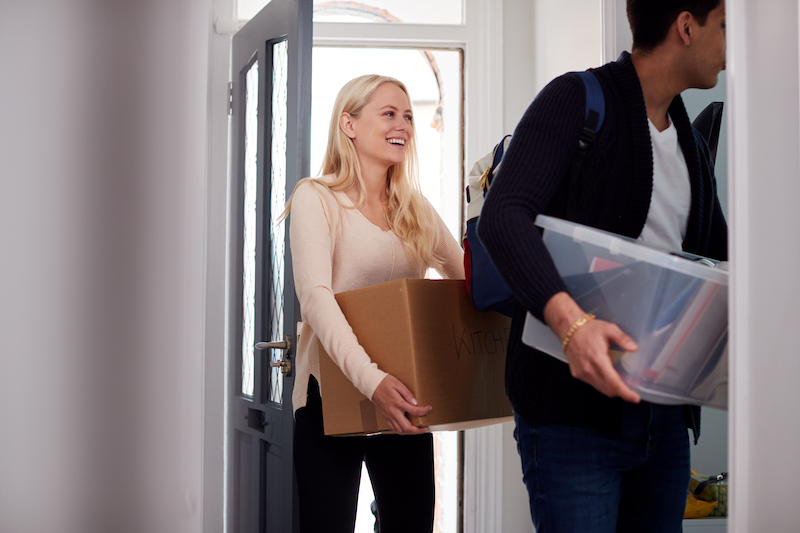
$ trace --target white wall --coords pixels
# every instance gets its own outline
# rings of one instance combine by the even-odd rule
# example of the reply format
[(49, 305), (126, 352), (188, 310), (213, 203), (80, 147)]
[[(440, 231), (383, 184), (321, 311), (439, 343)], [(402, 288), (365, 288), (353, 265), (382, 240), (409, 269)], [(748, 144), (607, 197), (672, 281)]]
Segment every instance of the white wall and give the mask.
[(0, 247), (0, 433), (0, 532), (44, 533), (200, 531), (202, 494), (204, 286), (205, 281), (206, 97), (208, 77), (210, 1), (164, 0), (137, 1), (43, 0), (36, 2), (4, 2), (0, 22)]
[(800, 521), (795, 497), (775, 487), (795, 486), (800, 470), (796, 444), (800, 439), (800, 416), (796, 413), (800, 400), (797, 383), (800, 372), (800, 329), (795, 325), (800, 291), (800, 209), (800, 83), (797, 1), (783, 0), (771, 2), (768, 9), (746, 0), (728, 0), (727, 8), (729, 57), (728, 78), (728, 100), (730, 104), (729, 160), (731, 221), (733, 244), (731, 325), (733, 406), (731, 414), (731, 532), (740, 533), (748, 531), (799, 531)]
[(601, 3), (596, 0), (572, 0), (565, 2), (542, 0), (504, 0), (504, 75), (504, 129), (506, 133), (513, 133), (513, 129), (532, 100), (545, 85), (554, 78), (568, 71), (581, 70), (602, 65), (602, 20)]
[[(599, 66), (603, 60), (601, 3), (596, 0), (572, 0), (568, 2), (541, 0), (504, 0), (503, 35), (503, 104), (503, 132), (512, 133), (517, 123), (535, 96), (549, 81), (565, 72)], [(526, 491), (522, 479), (520, 462), (513, 436), (513, 422), (502, 426), (502, 525), (504, 533), (524, 533), (533, 532)]]

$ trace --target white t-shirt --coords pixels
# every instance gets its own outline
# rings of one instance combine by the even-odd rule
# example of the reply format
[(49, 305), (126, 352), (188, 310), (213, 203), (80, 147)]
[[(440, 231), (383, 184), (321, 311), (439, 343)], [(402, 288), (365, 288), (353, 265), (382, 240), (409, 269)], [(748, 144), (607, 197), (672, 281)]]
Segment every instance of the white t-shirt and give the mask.
[(648, 118), (653, 152), (653, 190), (646, 223), (637, 241), (652, 247), (673, 251), (680, 251), (685, 237), (691, 204), (691, 189), (688, 168), (678, 140), (676, 128), (671, 120), (667, 129), (660, 133)]

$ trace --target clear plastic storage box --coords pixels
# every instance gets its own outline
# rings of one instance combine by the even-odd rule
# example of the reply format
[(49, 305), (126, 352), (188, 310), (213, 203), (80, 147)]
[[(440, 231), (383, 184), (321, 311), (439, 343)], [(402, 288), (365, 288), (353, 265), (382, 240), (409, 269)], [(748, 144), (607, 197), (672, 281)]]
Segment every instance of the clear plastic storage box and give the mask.
[[(637, 342), (639, 351), (627, 353), (618, 347), (610, 353), (623, 380), (644, 399), (655, 403), (674, 404), (688, 403), (727, 409), (727, 375), (728, 272), (710, 260), (686, 254), (677, 255), (638, 244), (632, 239), (540, 214), (535, 223), (544, 229), (543, 239), (571, 295), (585, 311), (616, 324)], [(566, 362), (560, 339), (545, 325), (528, 313), (522, 337), (523, 342)]]

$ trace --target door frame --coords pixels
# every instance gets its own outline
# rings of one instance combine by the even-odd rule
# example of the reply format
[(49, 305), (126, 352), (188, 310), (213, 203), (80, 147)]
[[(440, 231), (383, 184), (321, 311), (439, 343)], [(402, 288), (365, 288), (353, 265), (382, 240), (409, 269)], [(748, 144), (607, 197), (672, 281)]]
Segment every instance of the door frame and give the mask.
[[(230, 273), (220, 259), (230, 257), (232, 243), (231, 178), (228, 174), (228, 84), (231, 74), (230, 48), (232, 35), (243, 25), (236, 18), (236, 0), (213, 0), (211, 19), (210, 72), (208, 116), (209, 148), (206, 229), (207, 239), (206, 320), (204, 376), (204, 413), (203, 532), (210, 533), (229, 531), (225, 510), (232, 504), (228, 489), (232, 483), (230, 469), (225, 465), (231, 428), (228, 421), (231, 409), (227, 397), (227, 376), (235, 370), (228, 366), (231, 337), (238, 333), (230, 330), (227, 318), (234, 311), (227, 300)], [(413, 46), (440, 47), (462, 47), (465, 51), (465, 104), (464, 167), (489, 150), (503, 134), (503, 0), (465, 0), (466, 25), (449, 27), (414, 24), (404, 25), (405, 32), (396, 36)], [(465, 433), (464, 486), (465, 532), (502, 531), (503, 471), (503, 436), (506, 425), (496, 425), (469, 431)], [(315, 22), (314, 34), (328, 44), (344, 44), (346, 25), (324, 24), (329, 27), (323, 32)], [(361, 24), (361, 28), (371, 26), (377, 39), (392, 37), (392, 26), (381, 25), (382, 34), (377, 32), (378, 25)], [(409, 30), (414, 36), (409, 41)]]

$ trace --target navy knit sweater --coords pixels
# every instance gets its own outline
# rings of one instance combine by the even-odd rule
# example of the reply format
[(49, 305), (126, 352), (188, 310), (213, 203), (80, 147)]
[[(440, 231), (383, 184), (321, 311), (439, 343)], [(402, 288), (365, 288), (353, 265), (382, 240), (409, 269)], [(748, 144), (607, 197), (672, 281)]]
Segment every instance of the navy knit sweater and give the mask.
[[(478, 233), (495, 264), (515, 294), (519, 303), (513, 321), (506, 366), (506, 391), (516, 412), (531, 425), (557, 423), (617, 432), (620, 427), (622, 400), (608, 398), (590, 386), (570, 376), (568, 365), (521, 343), (521, 334), (526, 311), (541, 319), (545, 305), (553, 295), (566, 289), (533, 222), (540, 213), (564, 218), (566, 211), (568, 170), (577, 153), (579, 135), (585, 121), (585, 88), (576, 75), (564, 75), (550, 82), (533, 101), (517, 126), (482, 211)], [(603, 88), (606, 105), (606, 119), (587, 154), (579, 178), (578, 223), (634, 238), (642, 232), (648, 213), (653, 184), (653, 158), (646, 110), (641, 86), (629, 54), (623, 53), (619, 60), (593, 70)], [(727, 228), (717, 196), (715, 179), (707, 145), (695, 135), (681, 98), (677, 95), (669, 109), (690, 174), (692, 201), (683, 251), (722, 260), (727, 259)], [(699, 409), (686, 409), (687, 425), (699, 436)]]

